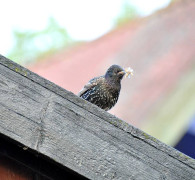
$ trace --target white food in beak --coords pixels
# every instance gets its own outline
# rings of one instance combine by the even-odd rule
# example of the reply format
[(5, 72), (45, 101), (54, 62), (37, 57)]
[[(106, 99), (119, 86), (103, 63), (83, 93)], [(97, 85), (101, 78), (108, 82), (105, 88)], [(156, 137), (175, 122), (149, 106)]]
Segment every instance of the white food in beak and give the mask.
[(131, 78), (129, 77), (133, 76), (133, 74), (134, 70), (132, 68), (128, 67), (129, 68), (125, 68), (125, 73), (126, 71), (125, 77)]

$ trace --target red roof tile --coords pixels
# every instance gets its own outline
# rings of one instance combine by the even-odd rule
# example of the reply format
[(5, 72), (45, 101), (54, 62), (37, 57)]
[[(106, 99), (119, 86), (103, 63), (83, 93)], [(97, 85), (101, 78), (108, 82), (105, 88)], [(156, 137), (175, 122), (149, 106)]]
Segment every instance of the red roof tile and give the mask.
[(116, 30), (110, 33), (95, 41), (87, 43), (79, 47), (76, 47), (67, 52), (68, 51), (61, 52), (53, 56), (42, 62), (37, 63), (30, 67), (31, 70), (57, 84), (68, 90), (73, 92), (77, 94), (78, 92), (89, 79), (95, 76), (99, 75), (105, 71), (109, 63), (108, 62), (114, 57), (116, 53), (120, 51), (128, 40), (130, 39), (133, 34), (135, 30), (134, 25), (127, 26)]

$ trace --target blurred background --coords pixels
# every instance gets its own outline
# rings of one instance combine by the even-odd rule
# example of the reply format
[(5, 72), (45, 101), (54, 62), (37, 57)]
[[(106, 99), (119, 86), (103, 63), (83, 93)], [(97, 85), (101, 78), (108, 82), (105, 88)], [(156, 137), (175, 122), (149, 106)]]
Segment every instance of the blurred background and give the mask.
[(109, 112), (155, 137), (167, 144), (172, 146), (195, 159), (195, 0), (189, 0), (105, 0), (81, 0), (83, 1), (74, 0), (70, 1), (66, 0), (37, 1), (39, 0), (29, 1), (20, 0), (16, 1), (8, 0), (2, 3), (0, 15), (1, 25), (1, 34), (0, 53), (36, 73), (66, 89), (76, 94), (91, 78), (104, 74), (108, 67), (113, 64), (118, 64), (124, 67), (132, 67), (135, 72), (134, 78), (122, 80), (122, 88), (119, 100), (116, 106)]

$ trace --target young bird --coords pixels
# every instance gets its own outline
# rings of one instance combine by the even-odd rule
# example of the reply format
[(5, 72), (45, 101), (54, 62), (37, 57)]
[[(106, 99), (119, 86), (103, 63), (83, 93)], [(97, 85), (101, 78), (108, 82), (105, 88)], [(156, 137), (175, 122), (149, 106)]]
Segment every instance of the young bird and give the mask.
[(118, 99), (121, 87), (121, 81), (123, 77), (126, 73), (124, 69), (117, 65), (112, 65), (107, 71), (105, 75), (98, 77), (96, 77), (90, 80), (79, 93), (78, 96), (94, 104), (107, 111), (111, 109), (116, 103)]

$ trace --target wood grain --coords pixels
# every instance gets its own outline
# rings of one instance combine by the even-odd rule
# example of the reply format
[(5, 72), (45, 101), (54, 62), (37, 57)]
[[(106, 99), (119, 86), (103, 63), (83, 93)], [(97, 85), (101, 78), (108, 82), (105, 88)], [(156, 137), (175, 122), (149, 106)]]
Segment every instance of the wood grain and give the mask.
[(192, 180), (195, 176), (195, 160), (162, 143), (156, 139), (92, 104), (87, 102), (73, 94), (20, 66), (0, 55), (0, 133), (1, 133), (21, 143), (26, 147), (36, 150), (39, 153), (43, 154), (64, 166), (68, 167), (90, 179), (117, 179), (154, 180), (159, 179)]

